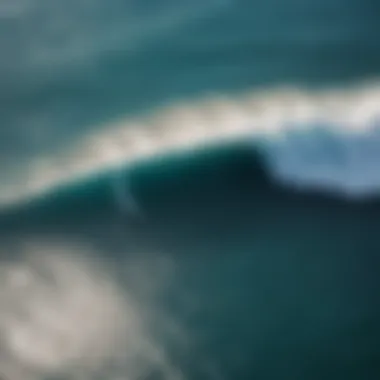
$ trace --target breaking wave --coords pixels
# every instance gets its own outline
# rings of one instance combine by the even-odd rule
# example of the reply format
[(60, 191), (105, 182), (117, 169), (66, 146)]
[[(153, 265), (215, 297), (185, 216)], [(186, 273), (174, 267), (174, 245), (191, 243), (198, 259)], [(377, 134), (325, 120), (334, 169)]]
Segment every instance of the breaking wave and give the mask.
[(52, 189), (110, 169), (127, 166), (139, 160), (205, 145), (238, 140), (249, 141), (263, 140), (273, 172), (280, 177), (301, 184), (320, 185), (355, 193), (376, 189), (380, 186), (380, 178), (376, 169), (376, 163), (379, 157), (380, 145), (378, 128), (380, 89), (378, 83), (365, 84), (334, 90), (309, 90), (293, 88), (286, 88), (225, 96), (212, 96), (196, 101), (170, 105), (142, 117), (118, 121), (88, 134), (71, 145), (63, 147), (52, 156), (47, 155), (28, 160), (21, 173), (15, 172), (6, 185), (2, 185), (0, 193), (1, 204), (5, 205), (29, 199)]

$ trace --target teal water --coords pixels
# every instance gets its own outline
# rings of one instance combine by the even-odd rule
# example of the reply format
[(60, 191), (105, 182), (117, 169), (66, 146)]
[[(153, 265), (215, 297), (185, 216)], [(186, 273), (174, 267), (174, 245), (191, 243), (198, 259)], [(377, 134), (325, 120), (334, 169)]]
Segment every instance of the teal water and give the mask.
[[(0, 99), (3, 105), (0, 112), (1, 196), (9, 188), (25, 195), (16, 203), (2, 203), (0, 215), (0, 374), (6, 379), (129, 379), (191, 380), (268, 379), (377, 379), (380, 374), (380, 300), (378, 224), (380, 219), (377, 161), (379, 156), (377, 92), (366, 91), (377, 77), (380, 60), (378, 33), (379, 7), (372, 1), (287, 2), (209, 1), (197, 3), (163, 1), (68, 3), (67, 8), (38, 1), (0, 8), (0, 27), (14, 42), (0, 36), (0, 48), (8, 53), (0, 60)], [(162, 148), (159, 153), (132, 164), (122, 161), (112, 170), (102, 164), (99, 152), (112, 128), (111, 121), (122, 119), (128, 129), (130, 115), (151, 113), (159, 107), (204, 96), (229, 95), (225, 103), (211, 112), (228, 117), (241, 116), (232, 100), (241, 92), (256, 92), (285, 85), (284, 115), (291, 107), (287, 88), (330, 89), (351, 87), (364, 80), (366, 98), (352, 114), (369, 132), (357, 135), (349, 133), (350, 100), (335, 112), (343, 118), (340, 127), (350, 136), (344, 139), (328, 133), (338, 122), (323, 119), (323, 134), (314, 133), (314, 120), (302, 121), (306, 133), (296, 134), (288, 145), (277, 144), (276, 135), (255, 141), (249, 132), (242, 138), (172, 152)], [(53, 162), (81, 139), (96, 135), (103, 132), (94, 153), (95, 174), (81, 177)], [(47, 187), (37, 196), (27, 194), (35, 174), (48, 178), (50, 166), (63, 173), (57, 186)], [(371, 186), (370, 196), (350, 197), (350, 191)], [(263, 106), (271, 116), (280, 113), (269, 97)], [(173, 132), (185, 127), (180, 114), (173, 118)], [(149, 132), (160, 141), (154, 112)], [(275, 167), (291, 174), (291, 180), (281, 182)], [(281, 114), (276, 123), (289, 125), (289, 119)], [(79, 162), (88, 151), (80, 151), (73, 159)], [(196, 115), (203, 115), (207, 107), (198, 107)], [(312, 179), (311, 186), (303, 187), (304, 178)], [(340, 191), (322, 185), (337, 183)], [(216, 119), (213, 131), (223, 122)]]

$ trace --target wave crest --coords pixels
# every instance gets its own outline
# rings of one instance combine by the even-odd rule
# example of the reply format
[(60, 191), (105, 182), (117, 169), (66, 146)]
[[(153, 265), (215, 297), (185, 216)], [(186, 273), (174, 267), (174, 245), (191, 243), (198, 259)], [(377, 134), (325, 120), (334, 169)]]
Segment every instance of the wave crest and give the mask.
[[(213, 96), (190, 103), (175, 104), (151, 113), (143, 117), (115, 122), (88, 134), (70, 147), (64, 147), (52, 156), (42, 156), (25, 164), (23, 172), (15, 173), (7, 185), (3, 185), (0, 191), (0, 203), (5, 204), (16, 203), (40, 194), (53, 188), (95, 173), (130, 164), (142, 159), (211, 143), (234, 140), (251, 140), (265, 136), (274, 140), (288, 130), (304, 130), (306, 134), (313, 129), (316, 123), (322, 123), (327, 133), (352, 136), (350, 141), (355, 141), (357, 134), (369, 133), (379, 113), (380, 86), (376, 83), (337, 90), (308, 91), (294, 88), (260, 91), (232, 96)], [(315, 134), (310, 134), (308, 139), (314, 139)]]

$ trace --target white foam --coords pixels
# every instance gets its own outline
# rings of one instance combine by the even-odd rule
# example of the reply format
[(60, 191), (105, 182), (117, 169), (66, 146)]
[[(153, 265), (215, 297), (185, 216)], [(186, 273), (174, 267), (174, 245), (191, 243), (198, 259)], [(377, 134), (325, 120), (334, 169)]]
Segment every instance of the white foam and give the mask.
[(338, 90), (309, 91), (295, 88), (285, 88), (247, 93), (231, 96), (215, 95), (196, 101), (177, 104), (158, 110), (144, 117), (123, 120), (96, 130), (69, 147), (64, 147), (53, 156), (42, 156), (25, 164), (25, 171), (10, 181), (0, 189), (0, 203), (7, 204), (31, 198), (52, 188), (84, 176), (124, 164), (133, 163), (141, 159), (178, 150), (189, 149), (198, 145), (238, 138), (253, 138), (253, 136), (281, 136), (285, 129), (309, 129), (312, 122), (322, 121), (336, 132), (343, 133), (363, 132), (370, 128), (372, 120), (379, 114), (380, 94), (380, 85), (376, 82)]
[[(0, 270), (0, 375), (9, 380), (35, 380), (53, 376), (64, 376), (71, 379), (91, 379), (95, 376), (110, 379), (122, 378), (128, 380), (136, 380), (143, 375), (156, 370), (166, 375), (168, 379), (182, 379), (176, 369), (169, 362), (162, 342), (158, 342), (153, 336), (147, 311), (152, 305), (148, 297), (143, 297), (135, 291), (121, 287), (108, 267), (86, 254), (82, 247), (69, 247), (58, 242), (41, 243), (25, 242), (21, 248), (21, 255), (11, 263), (2, 263)], [(124, 270), (124, 276), (130, 276), (138, 270), (140, 280), (146, 286), (151, 284), (156, 290), (160, 281), (152, 284), (153, 274), (146, 271), (150, 268), (149, 260), (131, 263), (133, 270)], [(159, 310), (150, 313), (158, 318)], [(153, 263), (156, 273), (160, 267)]]

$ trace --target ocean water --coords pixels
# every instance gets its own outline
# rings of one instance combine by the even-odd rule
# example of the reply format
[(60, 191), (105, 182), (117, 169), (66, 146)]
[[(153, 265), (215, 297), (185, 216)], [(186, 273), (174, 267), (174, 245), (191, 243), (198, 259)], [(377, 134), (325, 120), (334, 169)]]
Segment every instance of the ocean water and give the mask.
[(373, 1), (249, 0), (92, 0), (1, 0), (0, 9), (0, 378), (12, 380), (101, 379), (114, 380), (345, 379), (378, 379), (380, 374), (380, 265), (378, 227), (380, 220), (380, 86), (379, 82), (380, 52), (380, 6)]

